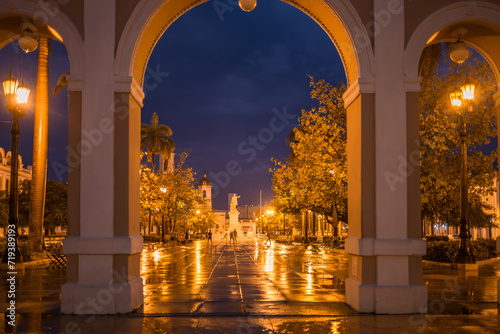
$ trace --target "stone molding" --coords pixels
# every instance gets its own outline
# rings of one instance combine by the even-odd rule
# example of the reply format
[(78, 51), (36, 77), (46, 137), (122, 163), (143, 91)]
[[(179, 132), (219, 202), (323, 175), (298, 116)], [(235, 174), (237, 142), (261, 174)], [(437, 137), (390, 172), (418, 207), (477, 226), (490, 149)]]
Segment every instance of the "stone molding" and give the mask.
[(137, 236), (123, 237), (82, 237), (70, 236), (65, 238), (63, 242), (63, 253), (66, 255), (70, 255), (74, 254), (79, 255), (104, 255), (127, 254), (135, 254), (140, 253), (143, 249), (143, 240), (141, 235), (135, 235)]
[(345, 108), (349, 107), (352, 102), (362, 93), (375, 93), (375, 77), (369, 78), (358, 78), (358, 80), (349, 86), (346, 91), (343, 95), (344, 105)]
[(129, 76), (115, 76), (115, 83), (114, 88), (115, 92), (121, 92), (130, 93), (132, 96), (140, 106), (142, 109), (143, 105), (143, 101), (145, 97), (144, 92), (141, 87), (133, 77)]
[(387, 239), (365, 238), (360, 238), (348, 237), (345, 242), (345, 251), (348, 253), (361, 256), (417, 256), (426, 254), (426, 241), (423, 239)]

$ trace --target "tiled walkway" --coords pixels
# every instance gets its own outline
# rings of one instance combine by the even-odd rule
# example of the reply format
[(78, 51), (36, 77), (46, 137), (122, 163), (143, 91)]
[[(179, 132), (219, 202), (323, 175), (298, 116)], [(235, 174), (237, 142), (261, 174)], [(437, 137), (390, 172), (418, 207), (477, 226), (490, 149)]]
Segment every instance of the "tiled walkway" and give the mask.
[(273, 243), (269, 246), (253, 241), (241, 241), (236, 245), (228, 245), (224, 243), (213, 246), (201, 241), (187, 247), (179, 246), (143, 253), (142, 275), (145, 280), (145, 302), (141, 312), (146, 314), (197, 315), (209, 314), (216, 315), (277, 314), (285, 315), (318, 313), (322, 315), (331, 314), (333, 310), (332, 303), (337, 303), (336, 308), (340, 308), (349, 313), (349, 308), (345, 306), (343, 279), (347, 270), (347, 257), (343, 255), (333, 257), (327, 255), (323, 249), (312, 245), (307, 248), (301, 247), (289, 247)]
[[(385, 315), (359, 314), (344, 303), (344, 281), (347, 276), (347, 256), (344, 252), (314, 245), (301, 245), (287, 246), (274, 243), (270, 246), (251, 240), (241, 241), (236, 245), (218, 244), (208, 245), (203, 241), (197, 241), (187, 246), (181, 245), (144, 251), (141, 256), (141, 275), (144, 280), (144, 305), (134, 313), (112, 316), (69, 316), (60, 314), (60, 290), (65, 281), (65, 270), (30, 267), (23, 276), (18, 276), (17, 297), (18, 326), (14, 329), (6, 324), (6, 318), (0, 318), (0, 332), (35, 333), (103, 333), (107, 334), (164, 333), (247, 333), (395, 333), (399, 334), (456, 332), (463, 333), (500, 333), (499, 305), (496, 301), (496, 280), (500, 275), (500, 261), (481, 266), (477, 276), (458, 275), (455, 269), (424, 265), (424, 283), (428, 289), (429, 315)], [(1, 279), (0, 295), (6, 296), (6, 279)], [(5, 310), (5, 302), (0, 306)]]

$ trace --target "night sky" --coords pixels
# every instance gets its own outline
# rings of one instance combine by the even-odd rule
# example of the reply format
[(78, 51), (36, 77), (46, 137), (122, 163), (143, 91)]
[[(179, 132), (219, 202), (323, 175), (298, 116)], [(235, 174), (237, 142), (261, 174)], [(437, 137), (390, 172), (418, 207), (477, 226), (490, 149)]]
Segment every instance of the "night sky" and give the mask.
[[(177, 152), (190, 152), (186, 164), (194, 170), (198, 180), (205, 172), (214, 186), (214, 209), (227, 209), (227, 193), (240, 193), (239, 204), (258, 205), (261, 188), (264, 202), (272, 199), (270, 166), (272, 167), (271, 157), (286, 158), (290, 151), (284, 139), (297, 123), (301, 109), (309, 109), (315, 104), (310, 98), (309, 75), (332, 83), (345, 82), (345, 73), (336, 49), (326, 33), (307, 15), (295, 8), (278, 0), (258, 1), (256, 9), (248, 14), (233, 6), (223, 13), (215, 8), (212, 0), (189, 11), (172, 24), (157, 43), (147, 67), (167, 73), (158, 85), (146, 85), (142, 122), (148, 124), (154, 111), (158, 113), (160, 122), (172, 128)], [(54, 99), (50, 99), (49, 149), (48, 178), (66, 182), (68, 175), (53, 168), (54, 162), (66, 163), (67, 145), (67, 97), (65, 89)], [(25, 83), (35, 91), (37, 52), (25, 55), (12, 43), (0, 51), (0, 77), (5, 79), (11, 64), (15, 78), (25, 77)], [(30, 98), (27, 115), (21, 122), (21, 137), (20, 150), (25, 166), (31, 164), (33, 128), (34, 93)], [(69, 62), (64, 45), (52, 41), (52, 55), (49, 60), (51, 92), (60, 74), (69, 70)], [(10, 151), (10, 116), (5, 107), (5, 101), (0, 101), (0, 146)]]

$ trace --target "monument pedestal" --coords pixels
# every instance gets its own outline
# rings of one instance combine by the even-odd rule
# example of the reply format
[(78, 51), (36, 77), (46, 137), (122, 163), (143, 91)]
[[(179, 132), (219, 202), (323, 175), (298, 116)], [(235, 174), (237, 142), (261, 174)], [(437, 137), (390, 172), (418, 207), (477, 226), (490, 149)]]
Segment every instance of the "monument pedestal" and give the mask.
[(237, 232), (237, 238), (241, 240), (241, 239), (243, 236), (242, 229), (241, 231), (241, 226), (238, 219), (239, 213), (239, 212), (235, 210), (231, 210), (230, 212), (229, 210), (229, 229), (228, 233), (232, 232), (235, 228)]

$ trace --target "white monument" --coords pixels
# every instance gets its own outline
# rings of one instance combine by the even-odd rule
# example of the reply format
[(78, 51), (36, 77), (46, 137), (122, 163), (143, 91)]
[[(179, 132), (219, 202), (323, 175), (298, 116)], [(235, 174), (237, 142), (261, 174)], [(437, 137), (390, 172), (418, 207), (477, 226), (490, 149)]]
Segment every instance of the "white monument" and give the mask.
[(236, 228), (237, 234), (237, 236), (240, 240), (243, 236), (243, 235), (240, 224), (238, 219), (239, 213), (237, 209), (237, 205), (238, 205), (237, 199), (241, 197), (236, 195), (237, 194), (233, 194), (232, 199), (231, 197), (229, 216), (229, 232), (234, 231)]

